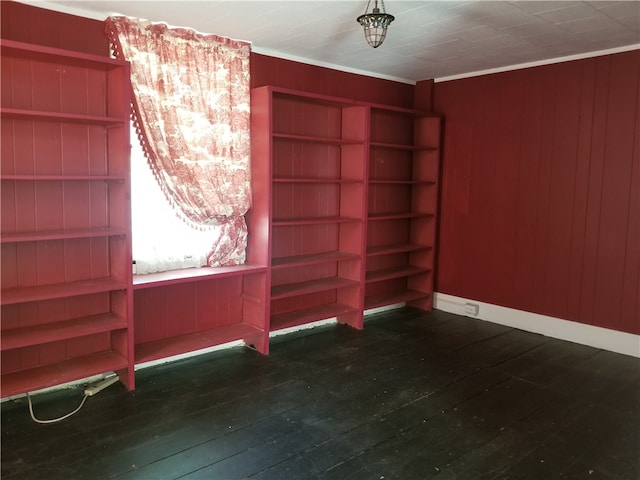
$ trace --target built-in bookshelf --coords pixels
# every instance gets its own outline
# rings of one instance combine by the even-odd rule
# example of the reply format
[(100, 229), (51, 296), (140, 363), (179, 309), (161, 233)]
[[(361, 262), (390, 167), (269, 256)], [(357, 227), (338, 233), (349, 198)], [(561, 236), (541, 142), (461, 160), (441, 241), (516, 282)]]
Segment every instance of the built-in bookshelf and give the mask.
[(0, 111), (2, 138), (0, 181), (2, 194), (1, 247), (2, 254), (1, 329), (2, 374), (1, 383), (3, 397), (44, 388), (85, 377), (115, 371), (127, 388), (134, 389), (129, 198), (129, 63), (98, 56), (4, 40), (1, 41), (2, 85)]

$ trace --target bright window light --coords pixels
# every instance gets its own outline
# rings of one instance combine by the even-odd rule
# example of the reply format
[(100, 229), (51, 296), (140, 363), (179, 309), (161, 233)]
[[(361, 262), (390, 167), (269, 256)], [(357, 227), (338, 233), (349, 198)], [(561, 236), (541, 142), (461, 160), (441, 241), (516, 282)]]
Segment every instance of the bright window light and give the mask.
[(132, 127), (131, 171), (132, 207), (132, 251), (135, 264), (134, 273), (141, 274), (193, 267), (200, 267), (206, 264), (206, 256), (216, 236), (216, 232), (196, 230), (178, 217), (161, 190), (146, 160), (134, 129)]

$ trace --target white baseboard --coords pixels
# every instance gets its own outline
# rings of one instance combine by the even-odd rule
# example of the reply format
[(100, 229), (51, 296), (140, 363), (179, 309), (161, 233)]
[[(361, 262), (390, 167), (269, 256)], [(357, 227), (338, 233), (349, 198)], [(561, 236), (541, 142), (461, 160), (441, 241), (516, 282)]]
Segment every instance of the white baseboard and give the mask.
[(555, 338), (598, 348), (635, 357), (640, 357), (640, 335), (633, 334), (580, 323), (482, 302), (442, 293), (434, 293), (434, 308), (440, 310), (507, 326)]

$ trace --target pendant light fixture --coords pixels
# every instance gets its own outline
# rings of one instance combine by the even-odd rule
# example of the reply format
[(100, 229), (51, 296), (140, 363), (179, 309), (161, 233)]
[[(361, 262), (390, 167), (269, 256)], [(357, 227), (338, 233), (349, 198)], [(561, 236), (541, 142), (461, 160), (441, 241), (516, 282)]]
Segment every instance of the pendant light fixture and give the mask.
[(385, 12), (384, 0), (380, 0), (382, 8), (382, 13), (378, 6), (378, 0), (374, 0), (374, 7), (371, 13), (367, 13), (370, 6), (371, 0), (368, 1), (364, 14), (356, 18), (357, 22), (363, 26), (366, 40), (373, 48), (379, 47), (385, 39), (388, 27), (395, 17)]

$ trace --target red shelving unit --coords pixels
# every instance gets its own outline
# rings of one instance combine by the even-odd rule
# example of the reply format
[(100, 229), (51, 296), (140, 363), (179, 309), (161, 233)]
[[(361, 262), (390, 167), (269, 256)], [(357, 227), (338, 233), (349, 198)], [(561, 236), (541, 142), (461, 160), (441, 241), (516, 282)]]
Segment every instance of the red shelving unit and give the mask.
[(269, 252), (271, 239), (269, 235), (271, 186), (270, 165), (263, 159), (252, 142), (251, 174), (252, 206), (245, 216), (248, 230), (246, 264), (234, 266), (194, 268), (134, 276), (135, 363), (142, 363), (205, 349), (227, 343), (241, 340), (266, 356), (269, 351)]
[(129, 202), (129, 65), (115, 60), (2, 40), (2, 48), (2, 206), (1, 234), (2, 260), (2, 397), (30, 391), (114, 370), (129, 389), (134, 387), (134, 364), (156, 360), (242, 339), (266, 355), (269, 348), (269, 332), (334, 317), (356, 328), (362, 328), (365, 309), (405, 302), (420, 308), (431, 309), (438, 189), (440, 118), (419, 112), (272, 87), (260, 87), (252, 90), (252, 207), (246, 217), (248, 232), (247, 264), (233, 267), (192, 269), (132, 277)]
[(98, 374), (116, 371), (127, 388), (134, 389), (129, 194), (129, 64), (108, 58), (1, 39), (2, 84), (0, 111), (2, 138), (0, 180), (2, 184), (1, 224), (2, 270), (1, 385), (3, 397), (40, 389)]
[(261, 87), (252, 90), (252, 120), (253, 154), (269, 165), (270, 207), (270, 330), (276, 330), (333, 317), (357, 328), (362, 328), (364, 219), (365, 213), (367, 109), (349, 101), (270, 87)]
[(254, 150), (251, 164), (252, 206), (245, 217), (248, 229), (247, 263), (235, 266), (194, 268), (134, 276), (135, 362), (142, 363), (191, 352), (241, 340), (263, 354), (268, 354), (269, 348), (269, 257), (270, 167)]
[[(237, 266), (210, 268), (189, 269), (134, 276), (134, 315), (136, 328), (135, 361), (141, 363), (204, 349), (233, 341), (242, 340), (264, 354), (268, 353), (268, 331), (266, 327), (267, 285), (267, 265), (246, 264)], [(256, 252), (252, 251), (249, 256), (253, 258)]]
[(412, 110), (370, 104), (270, 87), (260, 87), (252, 90), (252, 122), (253, 152), (268, 169), (269, 182), (271, 331), (335, 316), (341, 321), (361, 329), (364, 310), (399, 303), (430, 309), (432, 305), (434, 257), (440, 148), (440, 117)]
[(371, 107), (368, 180), (368, 208), (366, 266), (365, 309), (400, 303), (404, 303), (427, 310), (432, 309), (434, 254), (436, 239), (436, 225), (440, 148), (440, 117), (415, 111), (375, 105)]

